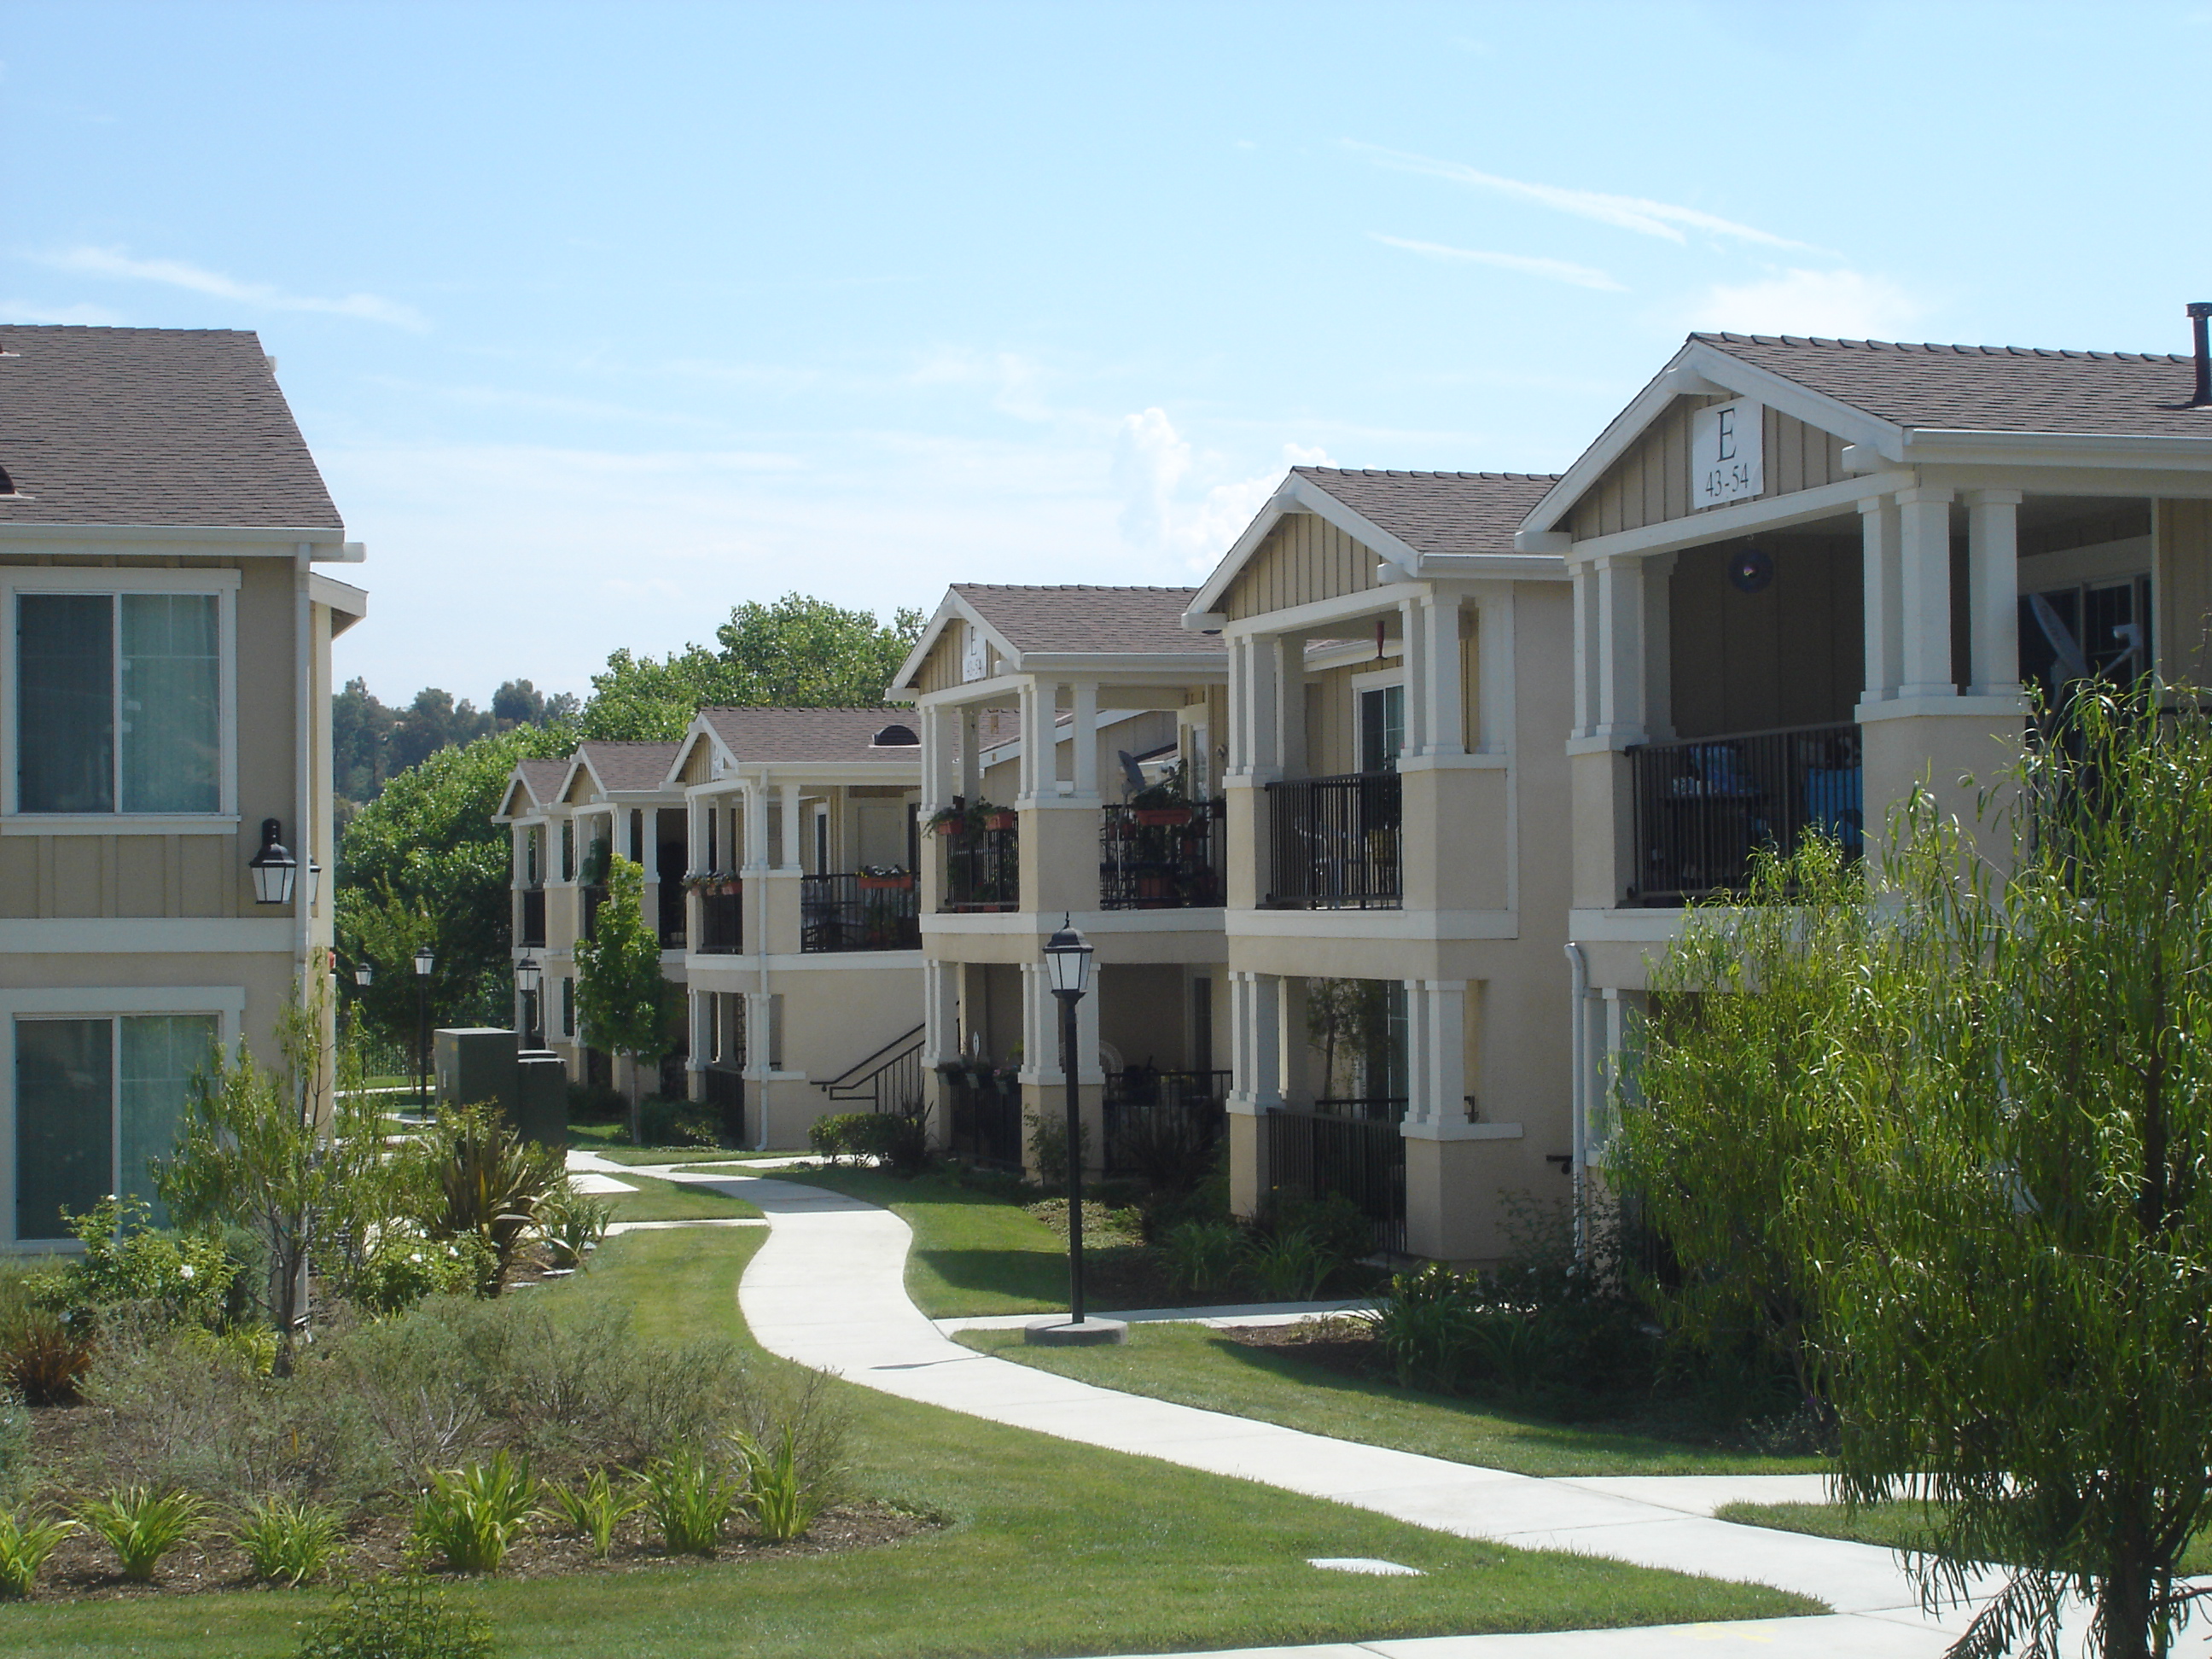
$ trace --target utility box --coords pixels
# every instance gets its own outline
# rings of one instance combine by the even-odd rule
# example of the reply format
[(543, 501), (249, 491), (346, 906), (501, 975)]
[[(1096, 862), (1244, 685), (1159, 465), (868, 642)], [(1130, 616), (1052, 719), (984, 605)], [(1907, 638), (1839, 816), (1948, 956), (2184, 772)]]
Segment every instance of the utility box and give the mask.
[(434, 1070), (436, 1097), (441, 1105), (494, 1104), (508, 1121), (516, 1121), (519, 1038), (514, 1030), (489, 1028), (449, 1028), (435, 1030), (434, 1040)]
[(544, 1050), (522, 1050), (515, 1060), (515, 1104), (509, 1118), (522, 1138), (555, 1147), (567, 1144), (568, 1079), (566, 1067), (558, 1054)]

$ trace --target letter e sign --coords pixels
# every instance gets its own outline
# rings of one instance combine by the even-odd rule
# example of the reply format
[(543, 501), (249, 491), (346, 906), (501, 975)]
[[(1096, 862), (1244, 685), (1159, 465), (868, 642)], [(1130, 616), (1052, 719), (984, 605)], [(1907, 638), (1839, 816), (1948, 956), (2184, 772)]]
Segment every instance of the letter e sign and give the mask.
[(1696, 410), (1692, 416), (1690, 455), (1691, 493), (1693, 507), (1704, 508), (1759, 496), (1763, 491), (1763, 408), (1754, 401), (1742, 399)]

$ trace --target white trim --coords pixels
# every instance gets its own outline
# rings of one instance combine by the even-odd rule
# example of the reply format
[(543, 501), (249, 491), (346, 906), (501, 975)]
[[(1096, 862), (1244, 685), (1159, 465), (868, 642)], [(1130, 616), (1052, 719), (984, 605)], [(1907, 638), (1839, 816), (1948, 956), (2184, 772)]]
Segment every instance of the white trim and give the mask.
[[(343, 529), (337, 526), (258, 527), (210, 526), (30, 523), (0, 520), (0, 550), (9, 539), (44, 542), (80, 540), (90, 544), (121, 543), (199, 544), (224, 549), (228, 553), (253, 557), (268, 554), (293, 556), (300, 543), (345, 548)], [(327, 556), (349, 562), (343, 555)]]
[(16, 813), (0, 817), (0, 836), (99, 835), (110, 836), (235, 836), (243, 820), (236, 814), (188, 815), (133, 814), (54, 814)]
[(1772, 530), (1796, 523), (1856, 513), (1861, 501), (1925, 484), (1922, 479), (1910, 471), (1893, 471), (1848, 478), (1810, 489), (1767, 496), (1751, 501), (1702, 510), (1692, 517), (1661, 520), (1642, 526), (1575, 542), (1569, 562), (1576, 567), (1601, 557), (1642, 557), (1708, 544), (1761, 530)]
[(1521, 936), (1517, 913), (1511, 910), (1238, 910), (1227, 911), (1225, 932), (1228, 938), (1330, 940), (1349, 939), (1440, 942), (1512, 939)]
[(235, 919), (210, 918), (52, 918), (0, 920), (0, 957), (37, 954), (94, 954), (132, 956), (291, 953), (295, 942), (289, 918), (279, 915)]

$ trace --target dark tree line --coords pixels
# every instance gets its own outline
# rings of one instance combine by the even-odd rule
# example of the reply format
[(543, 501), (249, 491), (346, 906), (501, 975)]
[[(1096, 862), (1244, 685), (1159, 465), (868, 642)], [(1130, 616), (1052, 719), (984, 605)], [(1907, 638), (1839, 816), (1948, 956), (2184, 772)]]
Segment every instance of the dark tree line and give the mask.
[(376, 799), (389, 779), (419, 764), (434, 753), (525, 726), (547, 727), (572, 722), (580, 710), (573, 694), (544, 695), (527, 679), (512, 679), (501, 685), (484, 710), (439, 688), (423, 688), (407, 706), (395, 708), (381, 702), (358, 677), (332, 697), (334, 786), (343, 816)]

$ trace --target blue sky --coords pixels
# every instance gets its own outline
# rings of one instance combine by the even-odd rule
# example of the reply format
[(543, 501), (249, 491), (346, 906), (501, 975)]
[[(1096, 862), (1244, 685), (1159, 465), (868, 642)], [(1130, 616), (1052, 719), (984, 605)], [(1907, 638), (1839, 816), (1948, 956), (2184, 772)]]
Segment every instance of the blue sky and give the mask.
[(951, 580), (1197, 582), (1290, 465), (1554, 470), (1567, 465), (1693, 326), (2122, 349), (2186, 349), (2185, 301), (2212, 296), (2198, 86), (2212, 56), (2212, 5), (1875, 4), (1176, 5), (46, 5), (12, 0), (0, 56), (0, 319), (258, 328), (353, 533), (368, 544), (372, 619), (338, 643), (338, 669), (394, 699), (428, 682), (480, 699), (509, 675), (578, 691), (615, 646), (662, 652), (707, 636), (732, 604), (797, 589), (878, 610), (930, 606)]

